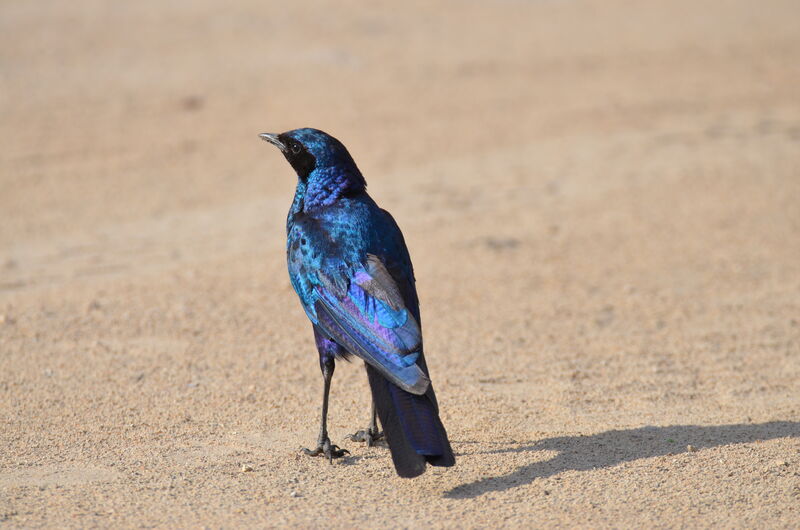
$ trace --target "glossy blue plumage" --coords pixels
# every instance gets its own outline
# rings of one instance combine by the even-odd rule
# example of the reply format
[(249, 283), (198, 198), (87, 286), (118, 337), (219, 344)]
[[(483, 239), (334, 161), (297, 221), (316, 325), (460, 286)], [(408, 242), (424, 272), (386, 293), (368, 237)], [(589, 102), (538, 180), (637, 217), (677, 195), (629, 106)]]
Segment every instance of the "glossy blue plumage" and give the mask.
[(297, 189), (287, 219), (287, 259), (290, 279), (306, 314), (313, 324), (321, 363), (347, 353), (361, 357), (367, 364), (373, 396), (388, 439), (397, 470), (403, 476), (414, 476), (424, 471), (425, 461), (438, 465), (452, 465), (454, 461), (445, 430), (438, 418), (438, 409), (424, 359), (418, 302), (411, 261), (401, 232), (391, 215), (377, 206), (367, 193), (364, 178), (345, 147), (336, 139), (316, 129), (299, 129), (268, 139), (280, 147), (298, 173)]
[[(388, 378), (409, 392), (421, 394), (427, 389), (428, 379), (415, 363), (421, 348), (421, 336), (412, 267), (401, 232), (390, 215), (378, 207), (365, 191), (364, 179), (346, 149), (334, 139), (322, 143), (312, 130), (303, 129), (289, 134), (303, 143), (318, 163), (305, 179), (299, 179), (295, 197), (287, 219), (287, 257), (290, 279), (310, 320), (320, 326), (319, 307), (326, 312), (331, 324), (319, 327), (337, 327), (337, 332), (327, 329), (351, 352), (373, 365)], [(386, 288), (399, 291), (398, 282), (403, 283), (411, 296), (411, 315), (398, 291), (394, 300), (387, 299)]]

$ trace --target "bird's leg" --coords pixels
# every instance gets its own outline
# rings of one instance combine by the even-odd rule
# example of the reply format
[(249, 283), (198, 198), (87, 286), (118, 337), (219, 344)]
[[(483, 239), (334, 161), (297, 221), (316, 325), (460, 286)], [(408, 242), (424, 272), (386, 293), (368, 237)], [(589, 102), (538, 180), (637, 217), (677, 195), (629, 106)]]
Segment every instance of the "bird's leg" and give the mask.
[(384, 433), (379, 431), (377, 425), (377, 414), (374, 400), (372, 400), (371, 417), (369, 427), (350, 435), (349, 438), (351, 441), (362, 442), (366, 443), (367, 447), (371, 447), (376, 442), (384, 439)]
[(330, 386), (335, 367), (335, 363), (333, 358), (320, 362), (322, 370), (324, 381), (323, 400), (321, 412), (321, 423), (317, 446), (313, 451), (306, 448), (302, 450), (304, 454), (311, 456), (315, 456), (324, 455), (331, 463), (333, 458), (339, 458), (350, 452), (331, 443), (327, 430), (327, 416)]

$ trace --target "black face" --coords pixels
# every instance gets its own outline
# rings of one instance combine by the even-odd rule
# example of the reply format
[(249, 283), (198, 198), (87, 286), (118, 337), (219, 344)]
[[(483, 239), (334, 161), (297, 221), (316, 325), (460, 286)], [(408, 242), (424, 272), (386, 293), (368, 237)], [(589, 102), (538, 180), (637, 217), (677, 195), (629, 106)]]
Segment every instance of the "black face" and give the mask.
[(282, 152), (287, 160), (295, 170), (300, 178), (305, 180), (316, 165), (316, 159), (299, 141), (286, 135), (282, 134), (277, 137), (287, 148)]

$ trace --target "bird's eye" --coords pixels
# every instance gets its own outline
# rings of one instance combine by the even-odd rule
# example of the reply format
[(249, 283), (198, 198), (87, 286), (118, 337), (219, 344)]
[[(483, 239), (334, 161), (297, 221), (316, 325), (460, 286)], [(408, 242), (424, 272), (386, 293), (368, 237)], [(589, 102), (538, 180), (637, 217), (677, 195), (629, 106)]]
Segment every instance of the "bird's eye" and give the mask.
[(299, 143), (295, 142), (293, 142), (290, 148), (293, 154), (299, 154), (301, 150), (301, 146)]

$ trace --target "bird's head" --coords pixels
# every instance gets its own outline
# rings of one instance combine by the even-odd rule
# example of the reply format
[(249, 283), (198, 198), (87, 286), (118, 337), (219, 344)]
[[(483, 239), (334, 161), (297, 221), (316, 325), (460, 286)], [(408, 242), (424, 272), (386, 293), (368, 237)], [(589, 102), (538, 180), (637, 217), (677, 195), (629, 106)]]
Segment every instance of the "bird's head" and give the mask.
[(295, 170), (301, 179), (307, 179), (316, 170), (338, 169), (345, 172), (354, 171), (358, 172), (356, 165), (346, 148), (339, 140), (322, 131), (311, 128), (301, 128), (278, 134), (266, 133), (258, 135), (264, 140), (269, 142), (278, 147)]
[(279, 148), (296, 172), (300, 181), (298, 185), (306, 188), (306, 205), (330, 204), (343, 194), (363, 191), (366, 186), (364, 178), (344, 145), (337, 139), (322, 131), (311, 128), (301, 128), (278, 134), (264, 133), (258, 136)]

